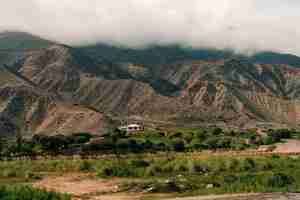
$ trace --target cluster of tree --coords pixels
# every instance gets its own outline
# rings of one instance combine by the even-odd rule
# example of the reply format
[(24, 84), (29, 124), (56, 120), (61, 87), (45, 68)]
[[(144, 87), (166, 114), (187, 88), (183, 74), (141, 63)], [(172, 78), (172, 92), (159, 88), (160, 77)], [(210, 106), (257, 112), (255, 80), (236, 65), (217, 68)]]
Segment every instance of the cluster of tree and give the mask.
[(92, 135), (88, 133), (77, 133), (69, 136), (61, 135), (50, 136), (44, 135), (35, 135), (30, 139), (23, 139), (17, 138), (16, 140), (12, 139), (0, 139), (0, 157), (9, 157), (26, 156), (33, 157), (39, 155), (46, 154), (55, 155), (64, 153), (64, 151), (77, 148), (86, 143), (92, 138)]
[(219, 128), (215, 128), (211, 129), (200, 129), (196, 131), (178, 132), (167, 134), (162, 132), (140, 133), (142, 134), (129, 135), (117, 129), (110, 132), (106, 135), (104, 140), (99, 143), (85, 146), (83, 151), (88, 152), (103, 151), (114, 153), (126, 153), (131, 152), (135, 153), (165, 151), (174, 151), (178, 152), (200, 150), (232, 149), (243, 149), (257, 146), (261, 144), (260, 137), (252, 132), (226, 132)]
[(186, 133), (178, 133), (171, 135), (171, 139), (175, 137), (179, 140), (183, 141), (186, 146), (187, 150), (206, 150), (227, 149), (231, 149), (238, 150), (259, 146), (259, 136), (252, 132), (245, 132), (225, 131), (220, 128), (213, 128), (211, 129), (199, 129), (198, 131)]
[(28, 156), (33, 157), (37, 155), (45, 155), (72, 154), (79, 153), (83, 155), (102, 153), (100, 154), (111, 153), (118, 155), (125, 153), (142, 153), (146, 152), (171, 151), (182, 152), (187, 151), (215, 150), (219, 149), (242, 150), (248, 148), (255, 148), (261, 145), (269, 145), (280, 142), (281, 140), (295, 137), (300, 135), (295, 130), (281, 129), (268, 131), (266, 136), (259, 135), (254, 131), (239, 132), (235, 131), (225, 131), (220, 128), (199, 129), (195, 130), (177, 131), (171, 133), (157, 132), (146, 132), (139, 134), (131, 135), (117, 129), (112, 130), (105, 135), (101, 141), (89, 143), (92, 137), (90, 133), (79, 133), (68, 136), (62, 135), (49, 136), (43, 135), (36, 135), (29, 139), (24, 139), (8, 140), (0, 139), (0, 156), (5, 157)]
[(269, 129), (266, 136), (263, 141), (263, 144), (268, 145), (280, 142), (284, 139), (290, 139), (298, 136), (298, 138), (300, 134), (295, 130), (283, 129), (279, 129), (275, 130), (273, 129)]
[(105, 138), (106, 138), (100, 146), (96, 146), (96, 150), (112, 150), (122, 152), (131, 152), (138, 153), (136, 152), (170, 151), (175, 151), (180, 152), (184, 151), (215, 150), (220, 149), (241, 150), (249, 148), (256, 148), (262, 145), (269, 145), (277, 143), (284, 139), (291, 138), (298, 134), (295, 130), (281, 129), (268, 131), (267, 136), (263, 136), (256, 133), (255, 130), (243, 131), (225, 131), (220, 128), (208, 128), (206, 129), (201, 129), (190, 131), (180, 131), (168, 134), (161, 132), (144, 133), (132, 135), (126, 135), (126, 133), (116, 130), (109, 133)]

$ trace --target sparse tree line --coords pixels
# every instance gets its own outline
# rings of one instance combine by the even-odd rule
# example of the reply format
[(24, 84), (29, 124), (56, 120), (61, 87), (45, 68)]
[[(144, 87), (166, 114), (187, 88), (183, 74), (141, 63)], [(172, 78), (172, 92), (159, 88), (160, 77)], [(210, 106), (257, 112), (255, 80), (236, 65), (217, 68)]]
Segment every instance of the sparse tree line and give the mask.
[(300, 133), (295, 130), (283, 129), (274, 130), (272, 129), (268, 130), (265, 135), (260, 135), (255, 132), (250, 130), (241, 132), (233, 131), (225, 131), (220, 128), (203, 129), (199, 129), (169, 132), (155, 131), (149, 131), (133, 134), (127, 134), (126, 132), (115, 129), (108, 132), (104, 135), (102, 139), (96, 142), (91, 142), (94, 136), (88, 133), (78, 133), (67, 136), (63, 135), (56, 135), (52, 136), (42, 135), (36, 135), (29, 139), (23, 139), (18, 137), (15, 139), (8, 139), (0, 138), (0, 158), (27, 157), (33, 159), (37, 156), (43, 156), (72, 155), (77, 154), (82, 156), (100, 154), (113, 154), (117, 155), (129, 153), (164, 152), (182, 152), (191, 151), (214, 150), (242, 150), (250, 148), (256, 148), (262, 145), (271, 145), (280, 142), (284, 139), (296, 138), (300, 139)]

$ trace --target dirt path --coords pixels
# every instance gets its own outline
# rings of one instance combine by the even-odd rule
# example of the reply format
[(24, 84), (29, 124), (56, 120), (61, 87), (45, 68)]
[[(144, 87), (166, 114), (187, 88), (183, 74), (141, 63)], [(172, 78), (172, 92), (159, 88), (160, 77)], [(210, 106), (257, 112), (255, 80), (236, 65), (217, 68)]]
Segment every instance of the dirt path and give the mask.
[(100, 179), (95, 178), (95, 174), (68, 174), (61, 176), (52, 176), (44, 178), (44, 179), (33, 184), (34, 187), (42, 188), (50, 191), (54, 191), (62, 193), (67, 193), (72, 195), (74, 200), (138, 200), (139, 196), (137, 194), (136, 196), (129, 194), (123, 194), (117, 193), (119, 189), (118, 185), (122, 182), (118, 179), (112, 179), (108, 180)]
[[(44, 179), (33, 184), (34, 187), (42, 188), (50, 191), (54, 191), (63, 193), (67, 193), (72, 195), (72, 200), (141, 200), (144, 195), (143, 194), (127, 193), (119, 193), (119, 187), (120, 183), (125, 180), (119, 179), (112, 179), (108, 180), (95, 178), (95, 174), (80, 174), (68, 174), (60, 176), (51, 176), (44, 178)], [(172, 198), (160, 198), (166, 200), (300, 200), (300, 194), (278, 194), (246, 194), (224, 195), (212, 195), (206, 196), (188, 197), (180, 198), (176, 197)]]
[(287, 140), (283, 143), (278, 144), (277, 143), (276, 148), (274, 152), (285, 153), (292, 153), (290, 152), (296, 153), (300, 153), (300, 140), (294, 140), (290, 139), (292, 140)]

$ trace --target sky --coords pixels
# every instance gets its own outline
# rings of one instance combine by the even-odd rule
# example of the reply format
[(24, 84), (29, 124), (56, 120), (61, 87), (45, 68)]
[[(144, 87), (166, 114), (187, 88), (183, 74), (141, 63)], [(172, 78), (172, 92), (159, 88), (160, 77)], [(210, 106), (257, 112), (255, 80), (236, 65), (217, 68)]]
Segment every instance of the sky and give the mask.
[(28, 32), (51, 40), (70, 45), (83, 45), (97, 43), (102, 43), (139, 48), (149, 45), (161, 45), (178, 44), (195, 48), (210, 48), (225, 49), (229, 48), (242, 53), (253, 53), (259, 51), (272, 51), (296, 54), (300, 56), (300, 0), (173, 0), (1, 0), (0, 15), (0, 31), (11, 30)]

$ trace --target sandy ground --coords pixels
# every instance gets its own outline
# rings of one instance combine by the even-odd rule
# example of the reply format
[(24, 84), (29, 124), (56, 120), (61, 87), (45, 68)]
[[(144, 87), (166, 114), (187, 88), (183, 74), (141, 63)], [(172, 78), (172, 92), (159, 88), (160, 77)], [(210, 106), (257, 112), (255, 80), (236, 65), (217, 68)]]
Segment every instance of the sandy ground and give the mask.
[(285, 143), (281, 143), (276, 145), (277, 147), (274, 151), (274, 152), (283, 153), (300, 153), (300, 140), (286, 140), (286, 142)]
[[(72, 200), (140, 200), (144, 196), (141, 194), (119, 193), (118, 190), (118, 186), (121, 182), (121, 179), (112, 179), (108, 180), (100, 179), (96, 179), (94, 174), (69, 174), (61, 176), (51, 176), (44, 178), (44, 179), (33, 184), (36, 187), (58, 192), (72, 194)], [(219, 195), (199, 196), (195, 197), (173, 198), (165, 199), (167, 198), (161, 198), (167, 200), (300, 200), (300, 194), (236, 194), (234, 195)]]
[(55, 191), (58, 192), (71, 194), (73, 196), (73, 200), (137, 200), (139, 196), (133, 196), (129, 194), (122, 194), (116, 193), (118, 190), (118, 185), (120, 184), (120, 180), (116, 179), (112, 179), (108, 180), (100, 179), (95, 178), (95, 175), (89, 174), (90, 175), (84, 174), (68, 174), (61, 176), (52, 176), (44, 178), (44, 179), (33, 184), (33, 186), (51, 191)]

